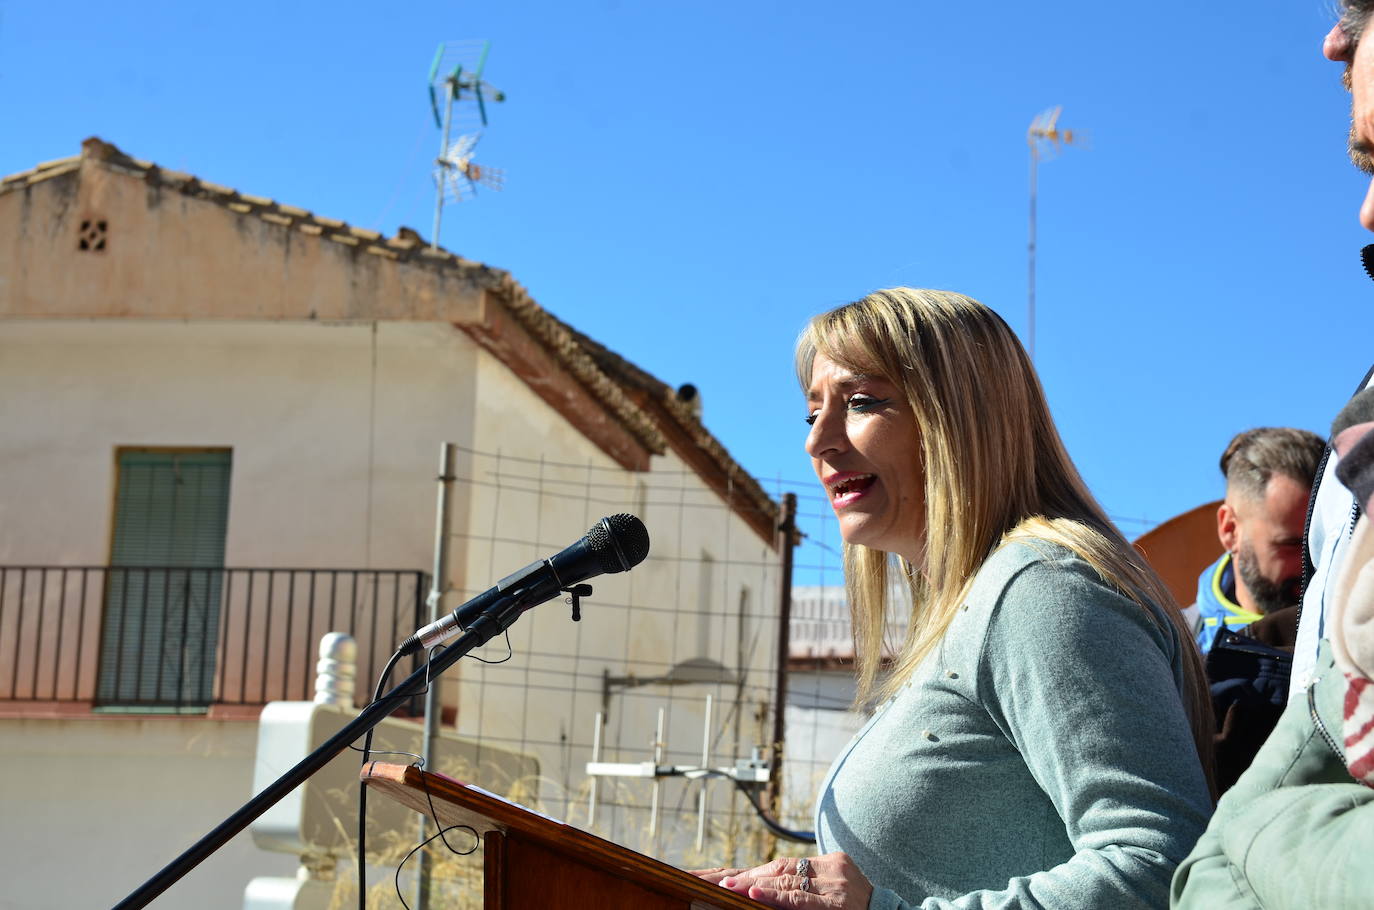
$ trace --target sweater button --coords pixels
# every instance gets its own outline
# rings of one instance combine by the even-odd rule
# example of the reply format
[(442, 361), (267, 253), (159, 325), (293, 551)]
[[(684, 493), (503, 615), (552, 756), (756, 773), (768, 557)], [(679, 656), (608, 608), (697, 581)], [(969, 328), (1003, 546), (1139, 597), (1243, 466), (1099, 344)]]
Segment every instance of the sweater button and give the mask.
[(921, 732), (922, 737), (929, 741), (938, 741), (937, 737), (930, 729), (926, 729)]
[(948, 670), (945, 674), (947, 678), (952, 679), (956, 679), (960, 676), (956, 671)]

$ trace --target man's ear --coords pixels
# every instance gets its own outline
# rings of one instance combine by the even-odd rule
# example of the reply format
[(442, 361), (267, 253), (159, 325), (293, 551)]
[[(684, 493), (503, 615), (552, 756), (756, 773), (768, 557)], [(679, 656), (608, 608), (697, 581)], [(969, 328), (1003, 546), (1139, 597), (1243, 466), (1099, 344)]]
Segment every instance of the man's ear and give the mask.
[(1238, 522), (1234, 508), (1226, 501), (1218, 509), (1218, 536), (1222, 545), (1227, 552), (1234, 553), (1238, 547), (1239, 537)]

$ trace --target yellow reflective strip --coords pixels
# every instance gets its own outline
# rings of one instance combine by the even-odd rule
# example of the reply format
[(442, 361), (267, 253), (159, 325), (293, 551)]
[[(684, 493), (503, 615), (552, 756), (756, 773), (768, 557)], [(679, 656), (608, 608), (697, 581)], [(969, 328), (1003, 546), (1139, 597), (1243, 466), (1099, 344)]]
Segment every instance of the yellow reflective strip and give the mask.
[(1215, 597), (1225, 610), (1233, 616), (1244, 621), (1237, 625), (1245, 625), (1263, 618), (1263, 614), (1255, 613), (1247, 610), (1226, 596), (1221, 586), (1221, 579), (1225, 569), (1230, 563), (1232, 554), (1226, 553), (1218, 563), (1212, 579), (1212, 590)]
[(1226, 568), (1230, 563), (1231, 555), (1228, 551), (1217, 564), (1212, 577), (1212, 591), (1218, 602), (1228, 609), (1238, 606), (1226, 596), (1221, 585), (1221, 579)]

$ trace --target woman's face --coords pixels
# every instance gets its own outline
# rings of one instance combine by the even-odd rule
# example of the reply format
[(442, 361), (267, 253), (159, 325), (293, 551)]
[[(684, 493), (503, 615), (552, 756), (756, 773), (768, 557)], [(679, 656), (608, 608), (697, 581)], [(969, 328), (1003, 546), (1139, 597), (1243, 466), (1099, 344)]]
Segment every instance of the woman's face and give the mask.
[(807, 392), (809, 432), (805, 446), (838, 519), (843, 540), (899, 555), (917, 567), (923, 565), (925, 530), (924, 476), (920, 466), (920, 437), (915, 418), (900, 389), (885, 380), (858, 375), (819, 354), (814, 358), (810, 388)]

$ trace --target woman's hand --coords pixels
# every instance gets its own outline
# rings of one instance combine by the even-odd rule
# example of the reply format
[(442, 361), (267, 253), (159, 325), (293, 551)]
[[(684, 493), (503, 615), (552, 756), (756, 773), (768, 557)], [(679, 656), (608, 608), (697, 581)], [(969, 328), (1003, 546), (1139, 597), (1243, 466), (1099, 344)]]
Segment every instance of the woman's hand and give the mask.
[(867, 910), (873, 888), (846, 853), (836, 852), (812, 858), (780, 858), (751, 869), (723, 869), (697, 870), (693, 873), (706, 880), (782, 910), (797, 908), (843, 908), (847, 910)]

